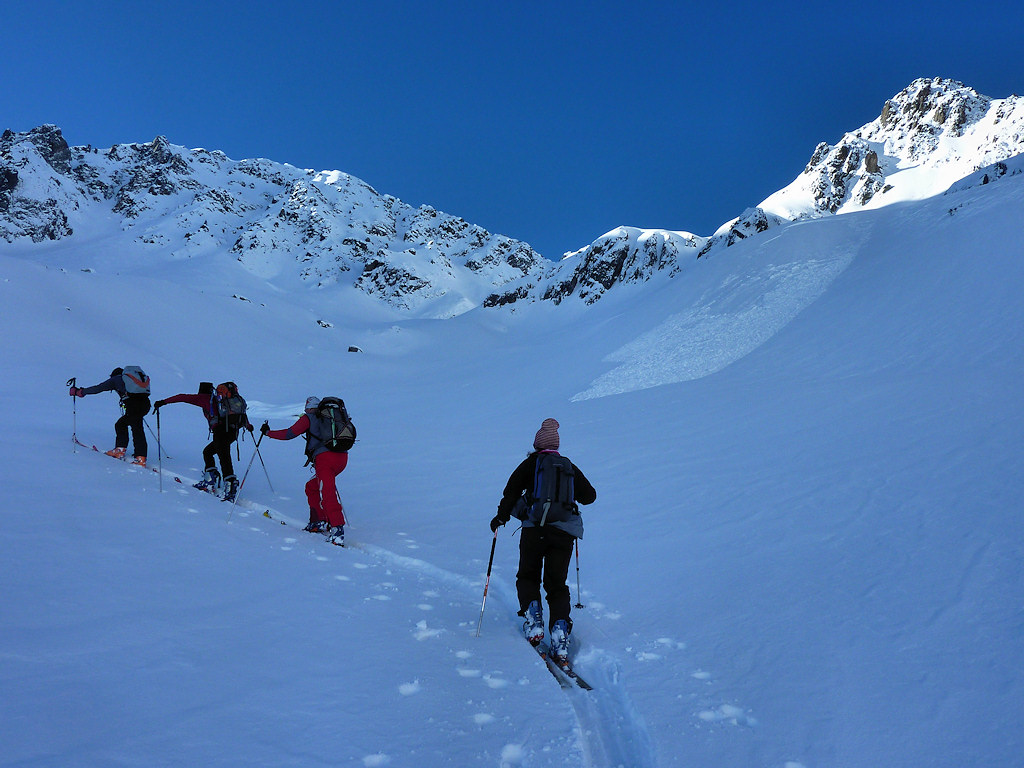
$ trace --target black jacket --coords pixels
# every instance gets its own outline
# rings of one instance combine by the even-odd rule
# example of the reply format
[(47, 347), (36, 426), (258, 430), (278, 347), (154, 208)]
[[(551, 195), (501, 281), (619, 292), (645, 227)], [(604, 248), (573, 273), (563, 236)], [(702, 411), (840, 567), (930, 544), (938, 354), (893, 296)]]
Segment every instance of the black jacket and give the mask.
[[(497, 516), (502, 523), (507, 523), (516, 504), (523, 495), (532, 492), (537, 465), (541, 452), (533, 452), (513, 471), (505, 487), (502, 498), (498, 505)], [(596, 499), (597, 494), (593, 486), (577, 466), (573, 463), (574, 475), (574, 499), (578, 504), (587, 505), (593, 503)]]

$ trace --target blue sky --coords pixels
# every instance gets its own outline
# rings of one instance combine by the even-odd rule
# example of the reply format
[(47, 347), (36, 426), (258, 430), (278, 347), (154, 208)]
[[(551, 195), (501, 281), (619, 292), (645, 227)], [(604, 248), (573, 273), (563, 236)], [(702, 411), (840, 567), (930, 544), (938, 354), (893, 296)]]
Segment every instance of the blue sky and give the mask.
[(502, 234), (525, 240), (549, 258), (579, 248), (618, 225), (685, 230), (704, 235), (788, 183), (801, 171), (819, 140), (831, 142), (878, 116), (884, 101), (918, 77), (951, 76), (996, 99), (1024, 91), (1024, 11), (1021, 4), (873, 1), (856, 4), (734, 2), (715, 9), (687, 2), (273, 2), (104, 2), (4, 2), (0, 59), (0, 127), (23, 131), (44, 123), (59, 124), (70, 144), (102, 147), (166, 136), (173, 144), (222, 150), (231, 158), (264, 157), (304, 168), (343, 170), (412, 205), (428, 204)]

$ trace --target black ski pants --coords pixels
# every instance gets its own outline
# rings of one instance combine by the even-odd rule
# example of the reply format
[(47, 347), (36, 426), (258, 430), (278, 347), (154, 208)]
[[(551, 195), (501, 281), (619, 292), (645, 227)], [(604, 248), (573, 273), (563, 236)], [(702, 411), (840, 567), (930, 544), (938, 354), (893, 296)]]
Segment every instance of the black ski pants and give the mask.
[(150, 409), (150, 400), (148, 395), (138, 394), (140, 395), (129, 395), (124, 401), (125, 412), (115, 423), (115, 447), (127, 449), (130, 429), (134, 456), (146, 457), (148, 448), (145, 432), (143, 419)]
[(205, 469), (215, 468), (214, 456), (219, 458), (222, 478), (227, 479), (234, 476), (232, 460), (230, 450), (238, 435), (238, 430), (228, 429), (218, 426), (213, 429), (211, 442), (203, 449), (204, 464)]
[(572, 535), (550, 526), (538, 527), (525, 527), (521, 528), (520, 557), (516, 586), (522, 615), (531, 602), (540, 600), (540, 590), (542, 583), (549, 609), (548, 625), (550, 629), (558, 619), (570, 620), (570, 591), (566, 582), (575, 540)]

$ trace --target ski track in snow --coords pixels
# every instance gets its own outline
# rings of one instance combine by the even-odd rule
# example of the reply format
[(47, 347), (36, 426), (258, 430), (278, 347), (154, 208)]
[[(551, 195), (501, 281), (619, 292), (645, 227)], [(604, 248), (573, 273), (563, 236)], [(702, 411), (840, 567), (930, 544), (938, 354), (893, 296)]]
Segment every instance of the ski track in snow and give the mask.
[[(654, 768), (656, 761), (654, 750), (643, 719), (619, 682), (620, 667), (610, 654), (598, 648), (589, 648), (575, 658), (580, 672), (595, 688), (591, 692), (576, 688), (563, 689), (575, 713), (577, 738), (587, 768)], [(435, 584), (458, 590), (470, 599), (482, 590), (483, 583), (432, 564), (376, 545), (349, 542), (338, 554), (355, 550), (385, 566), (417, 575)], [(302, 529), (306, 523), (264, 505), (240, 497), (234, 506), (229, 505), (226, 522), (263, 522)], [(502, 689), (510, 681), (467, 665), (469, 653), (461, 653), (457, 675), (466, 678), (478, 678), (490, 689)], [(201, 492), (190, 487), (196, 480), (169, 470), (161, 470), (164, 491), (176, 491), (186, 497)], [(515, 616), (518, 603), (513, 587), (495, 578), (490, 590), (508, 616)], [(526, 764), (521, 748), (511, 744), (504, 749), (501, 765), (512, 767)], [(414, 639), (423, 640), (438, 636), (446, 630), (430, 627), (426, 620), (418, 622)], [(398, 685), (399, 693), (405, 697), (417, 695), (421, 689), (420, 681), (414, 680)], [(384, 753), (364, 757), (364, 765), (386, 765), (390, 760)], [(392, 581), (376, 585), (384, 591), (366, 599), (391, 600), (385, 591), (398, 589)], [(494, 721), (495, 715), (482, 711), (474, 716), (475, 725), (484, 726)], [(299, 539), (287, 537), (283, 549), (292, 550)], [(432, 609), (432, 604), (424, 603), (419, 606), (425, 613)], [(423, 597), (439, 597), (441, 593), (432, 590)], [(317, 560), (328, 560), (326, 555), (316, 554)], [(356, 563), (356, 569), (366, 569), (368, 565)], [(531, 658), (524, 647), (524, 663)], [(416, 543), (409, 541), (408, 548), (415, 549)], [(253, 531), (266, 530), (254, 524)], [(199, 511), (188, 505), (190, 514)]]
[[(594, 687), (593, 692), (570, 687), (564, 690), (575, 712), (578, 736), (587, 766), (591, 768), (654, 768), (656, 763), (649, 736), (642, 718), (619, 683), (619, 667), (606, 652), (594, 649), (576, 659), (581, 673)], [(481, 583), (415, 558), (398, 554), (377, 546), (361, 545), (360, 549), (391, 566), (410, 570), (470, 594), (478, 592), (482, 587)], [(505, 587), (498, 590), (501, 606), (509, 616), (514, 616), (518, 604), (511, 589)]]

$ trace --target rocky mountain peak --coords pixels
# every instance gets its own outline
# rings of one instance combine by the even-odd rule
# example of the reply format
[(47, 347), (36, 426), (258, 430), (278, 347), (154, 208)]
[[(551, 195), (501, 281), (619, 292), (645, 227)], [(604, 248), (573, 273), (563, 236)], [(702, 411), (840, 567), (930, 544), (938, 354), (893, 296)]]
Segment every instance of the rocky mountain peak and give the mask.
[(761, 203), (760, 207), (787, 220), (835, 214), (870, 206), (877, 206), (941, 193), (954, 181), (980, 168), (1024, 152), (1024, 103), (1017, 95), (995, 101), (958, 81), (939, 77), (917, 79), (883, 104), (878, 118), (843, 137), (835, 144), (819, 143), (799, 178)]
[(945, 125), (952, 114), (951, 128), (958, 131), (966, 121), (967, 112), (975, 108), (983, 113), (991, 103), (991, 99), (980, 94), (958, 81), (941, 78), (919, 78), (893, 97), (885, 102), (879, 121), (881, 125), (890, 130), (903, 123), (905, 129), (913, 129), (930, 120), (935, 125)]
[(854, 134), (868, 141), (887, 143), (890, 153), (908, 160), (917, 160), (936, 150), (942, 137), (961, 137), (972, 126), (978, 124), (990, 110), (993, 100), (958, 81), (941, 78), (921, 79), (916, 80), (885, 103), (878, 119)]

